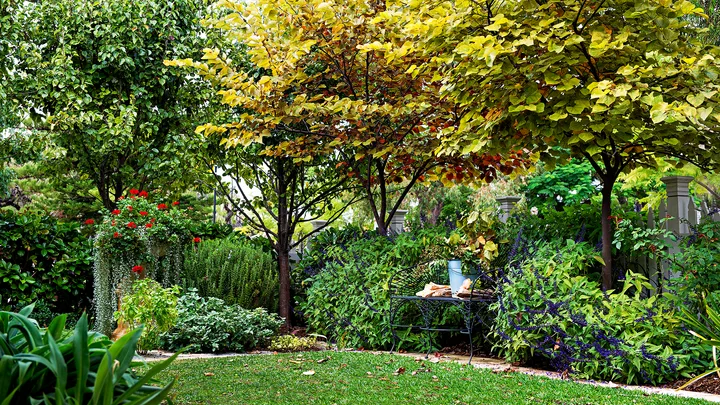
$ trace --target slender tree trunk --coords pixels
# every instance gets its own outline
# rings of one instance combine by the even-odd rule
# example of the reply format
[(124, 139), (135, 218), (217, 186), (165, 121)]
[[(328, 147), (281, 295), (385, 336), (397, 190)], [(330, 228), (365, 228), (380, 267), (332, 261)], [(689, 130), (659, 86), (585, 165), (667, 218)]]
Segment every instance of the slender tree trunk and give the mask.
[(617, 177), (616, 175), (608, 174), (604, 180), (602, 192), (601, 224), (602, 226), (602, 256), (604, 263), (601, 275), (602, 283), (602, 287), (604, 291), (612, 289), (612, 267), (613, 263), (612, 250), (612, 229), (611, 218), (612, 190)]
[(291, 328), (291, 311), (290, 304), (291, 300), (290, 277), (290, 265), (289, 250), (286, 248), (277, 249), (278, 260), (279, 282), (279, 315), (285, 319), (285, 324), (287, 328)]
[(291, 301), (290, 278), (290, 261), (289, 254), (292, 235), (290, 235), (290, 228), (288, 200), (289, 184), (287, 177), (288, 173), (285, 170), (284, 163), (281, 159), (277, 165), (277, 191), (278, 195), (277, 214), (277, 237), (276, 250), (278, 257), (279, 287), (279, 315), (285, 319), (285, 324), (287, 328), (291, 328), (291, 312), (290, 307)]

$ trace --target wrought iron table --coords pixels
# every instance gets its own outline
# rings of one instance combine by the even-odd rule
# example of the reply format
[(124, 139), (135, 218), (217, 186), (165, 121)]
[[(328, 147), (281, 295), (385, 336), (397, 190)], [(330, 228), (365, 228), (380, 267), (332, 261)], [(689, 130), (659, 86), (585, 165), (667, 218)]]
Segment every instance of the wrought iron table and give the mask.
[[(433, 282), (440, 284), (447, 284), (449, 280), (447, 269), (430, 263), (424, 263), (416, 267), (409, 269), (401, 269), (392, 276), (389, 282), (390, 296), (389, 322), (393, 340), (393, 345), (391, 351), (394, 351), (399, 339), (396, 330), (402, 328), (425, 333), (428, 348), (426, 358), (432, 350), (432, 332), (457, 332), (468, 335), (470, 348), (470, 362), (473, 356), (473, 334), (479, 332), (483, 339), (489, 328), (491, 317), (488, 307), (496, 299), (491, 296), (486, 296), (470, 298), (448, 297), (421, 297), (414, 294), (419, 291), (428, 283)], [(460, 309), (463, 319), (462, 325), (457, 327), (436, 324), (435, 320), (447, 307), (455, 307)], [(423, 324), (417, 325), (399, 323), (397, 318), (401, 309), (407, 305), (415, 305), (421, 314)], [(476, 291), (485, 290), (488, 286), (494, 290), (494, 278), (482, 272), (477, 280), (471, 286), (471, 297)]]

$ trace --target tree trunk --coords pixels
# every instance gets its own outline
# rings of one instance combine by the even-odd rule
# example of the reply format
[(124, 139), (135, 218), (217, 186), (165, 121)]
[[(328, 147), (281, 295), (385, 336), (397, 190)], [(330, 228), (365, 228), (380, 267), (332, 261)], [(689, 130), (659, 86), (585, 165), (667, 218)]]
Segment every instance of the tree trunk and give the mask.
[(292, 235), (290, 235), (290, 219), (288, 203), (288, 193), (294, 193), (295, 190), (288, 190), (289, 186), (288, 174), (285, 169), (284, 162), (281, 158), (277, 163), (276, 172), (277, 179), (276, 180), (278, 197), (277, 210), (277, 242), (275, 247), (278, 257), (279, 291), (279, 315), (285, 319), (285, 324), (288, 329), (291, 327), (291, 312), (290, 307), (291, 301), (290, 278), (290, 263), (289, 254)]
[(290, 279), (290, 271), (289, 250), (286, 248), (277, 249), (279, 278), (279, 315), (285, 319), (285, 326), (289, 329), (291, 326), (291, 313), (290, 304), (291, 300)]
[(386, 223), (385, 222), (384, 218), (378, 217), (379, 219), (376, 220), (376, 224), (378, 232), (380, 235), (387, 236), (388, 234), (388, 228)]
[(612, 251), (612, 232), (611, 215), (612, 191), (617, 176), (608, 174), (604, 180), (602, 192), (601, 225), (602, 223), (602, 256), (604, 263), (601, 275), (603, 292), (612, 289), (612, 266), (613, 262)]

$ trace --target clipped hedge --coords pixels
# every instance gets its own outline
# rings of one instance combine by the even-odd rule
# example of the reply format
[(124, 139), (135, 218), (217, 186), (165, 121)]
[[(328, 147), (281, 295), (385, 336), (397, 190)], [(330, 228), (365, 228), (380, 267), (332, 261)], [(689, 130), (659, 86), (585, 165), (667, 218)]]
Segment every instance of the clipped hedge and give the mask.
[(275, 262), (271, 254), (265, 251), (252, 241), (232, 238), (200, 242), (185, 251), (184, 270), (181, 277), (184, 289), (195, 288), (200, 296), (220, 298), (229, 304), (236, 304), (244, 308), (265, 308), (272, 312), (276, 310), (277, 304), (278, 277)]

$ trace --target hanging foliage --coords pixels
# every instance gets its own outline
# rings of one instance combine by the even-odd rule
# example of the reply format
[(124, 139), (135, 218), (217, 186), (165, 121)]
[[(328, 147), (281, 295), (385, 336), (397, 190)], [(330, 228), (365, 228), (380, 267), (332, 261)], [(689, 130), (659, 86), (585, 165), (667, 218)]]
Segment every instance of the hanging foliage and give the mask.
[(191, 223), (191, 207), (181, 208), (179, 201), (170, 204), (150, 202), (147, 192), (132, 189), (130, 198), (120, 200), (117, 209), (103, 212), (103, 221), (98, 226), (95, 242), (95, 262), (94, 277), (96, 320), (96, 329), (108, 336), (112, 331), (113, 315), (118, 309), (118, 298), (130, 285), (133, 280), (139, 277), (146, 277), (154, 279), (166, 287), (177, 283), (182, 269), (184, 248), (191, 243), (200, 243), (201, 239), (192, 235), (189, 230)]

